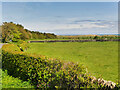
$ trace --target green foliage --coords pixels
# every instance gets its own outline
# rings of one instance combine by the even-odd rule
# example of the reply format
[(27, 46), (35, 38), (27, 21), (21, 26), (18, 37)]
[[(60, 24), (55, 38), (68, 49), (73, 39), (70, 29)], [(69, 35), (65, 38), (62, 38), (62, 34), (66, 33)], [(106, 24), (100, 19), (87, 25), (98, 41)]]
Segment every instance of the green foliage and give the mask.
[(19, 47), (21, 51), (25, 51), (29, 48), (28, 44), (24, 41), (23, 40), (19, 40), (17, 44), (18, 48)]
[(15, 42), (19, 39), (20, 39), (21, 32), (20, 34), (20, 32), (16, 26), (17, 25), (11, 22), (9, 23), (4, 22), (6, 23), (3, 23), (2, 28), (2, 38), (3, 42), (9, 42), (10, 40), (14, 42)]
[(83, 65), (78, 64), (71, 62), (64, 62), (56, 59), (48, 58), (44, 56), (36, 55), (25, 53), (19, 51), (15, 51), (11, 50), (11, 46), (14, 46), (11, 44), (7, 44), (2, 47), (2, 68), (8, 70), (9, 75), (13, 75), (15, 77), (19, 77), (23, 80), (27, 80), (32, 83), (32, 84), (36, 86), (36, 88), (69, 88), (67, 89), (74, 88), (87, 88), (96, 86), (97, 88), (97, 84), (96, 83), (92, 83), (91, 80), (92, 80), (90, 76), (87, 74), (85, 69)]
[(116, 39), (120, 38), (116, 35), (77, 35), (75, 36), (59, 36), (56, 38), (61, 39), (95, 39), (106, 40)]
[(98, 39), (98, 36), (96, 36), (92, 39)]
[[(12, 52), (17, 52), (21, 51), (19, 47), (15, 44), (8, 44), (4, 45), (4, 47), (8, 52), (10, 50)], [(8, 48), (10, 45), (10, 49)]]
[(19, 78), (15, 78), (9, 75), (8, 76), (7, 70), (3, 71), (2, 72), (2, 88), (34, 88), (34, 86), (32, 86), (29, 82), (20, 80)]
[(54, 34), (46, 33), (42, 33), (35, 31), (31, 31), (26, 29), (25, 30), (23, 26), (19, 24), (15, 24), (12, 22), (8, 23), (10, 22), (4, 22), (2, 26), (2, 42), (12, 42), (10, 41), (14, 42), (18, 42), (21, 38), (21, 40), (34, 39), (43, 39), (52, 38), (52, 39), (56, 38), (56, 35)]

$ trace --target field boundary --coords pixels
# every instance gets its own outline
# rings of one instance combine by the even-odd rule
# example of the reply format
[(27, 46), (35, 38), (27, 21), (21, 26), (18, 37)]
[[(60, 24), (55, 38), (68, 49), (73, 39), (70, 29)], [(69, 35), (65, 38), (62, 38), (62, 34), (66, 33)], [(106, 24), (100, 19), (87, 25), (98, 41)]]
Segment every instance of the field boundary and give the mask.
[(45, 40), (33, 41), (28, 41), (28, 43), (41, 42), (97, 42), (110, 41), (120, 41), (120, 39), (116, 39), (108, 40), (103, 40), (99, 39), (97, 40)]

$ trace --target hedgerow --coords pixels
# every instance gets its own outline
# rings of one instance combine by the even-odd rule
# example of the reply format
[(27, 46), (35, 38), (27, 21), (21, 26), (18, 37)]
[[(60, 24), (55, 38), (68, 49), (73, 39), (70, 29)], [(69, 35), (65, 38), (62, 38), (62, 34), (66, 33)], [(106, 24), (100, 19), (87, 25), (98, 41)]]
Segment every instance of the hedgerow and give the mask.
[(27, 43), (28, 42), (22, 41), (24, 40), (19, 40), (17, 44), (17, 46), (21, 49), (19, 50), (24, 51), (28, 49), (29, 47)]
[[(89, 73), (88, 75), (84, 66), (76, 63), (70, 62), (65, 62), (55, 59), (54, 59), (39, 55), (25, 53), (20, 51), (17, 45), (11, 44), (7, 44), (2, 47), (2, 67), (3, 69), (7, 69), (9, 74), (15, 77), (19, 77), (20, 79), (29, 81), (37, 88), (69, 88), (67, 89), (74, 88), (87, 88), (98, 87), (97, 81), (93, 83), (92, 81), (92, 77), (90, 77)], [(14, 48), (10, 48), (13, 47), (14, 45)]]
[(1, 76), (2, 80), (2, 88), (5, 88), (3, 90), (6, 88), (33, 88), (35, 87), (29, 84), (31, 83), (24, 81), (23, 81), (17, 78), (11, 77), (13, 76), (8, 75), (7, 70), (3, 71), (0, 69), (2, 74), (2, 78)]

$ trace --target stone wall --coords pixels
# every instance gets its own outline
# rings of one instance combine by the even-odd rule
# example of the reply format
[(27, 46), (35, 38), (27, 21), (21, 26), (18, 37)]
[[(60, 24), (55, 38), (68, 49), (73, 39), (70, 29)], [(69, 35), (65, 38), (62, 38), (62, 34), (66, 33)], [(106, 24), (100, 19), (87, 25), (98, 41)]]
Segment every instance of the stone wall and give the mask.
[(113, 40), (46, 40), (34, 41), (28, 41), (28, 43), (41, 42), (97, 42), (110, 41), (120, 41), (120, 39), (117, 39)]

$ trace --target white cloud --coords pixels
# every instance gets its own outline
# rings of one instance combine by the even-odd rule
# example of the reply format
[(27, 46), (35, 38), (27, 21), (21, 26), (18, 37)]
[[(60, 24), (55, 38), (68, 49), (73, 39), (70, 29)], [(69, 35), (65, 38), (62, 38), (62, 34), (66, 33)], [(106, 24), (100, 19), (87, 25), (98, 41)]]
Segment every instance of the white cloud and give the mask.
[(79, 34), (83, 33), (86, 34), (84, 33), (88, 34), (87, 33), (89, 34), (94, 33), (116, 33), (118, 32), (117, 27), (117, 22), (113, 21), (97, 20), (82, 20), (79, 18), (65, 18), (59, 17), (61, 18), (56, 17), (55, 19), (55, 17), (51, 18), (52, 17), (48, 18), (49, 17), (45, 18), (41, 18), (41, 21), (40, 22), (36, 22), (35, 24), (35, 22), (31, 24), (31, 21), (30, 23), (26, 22), (28, 23), (22, 25), (27, 26), (24, 28), (30, 28), (28, 29), (42, 32), (50, 32), (60, 34), (60, 33), (63, 34), (77, 34), (81, 33)]
[(82, 29), (89, 28), (87, 29), (96, 28), (107, 28), (110, 26), (106, 25), (98, 25), (90, 23), (83, 23), (79, 24), (58, 24), (60, 25), (56, 24), (52, 25), (50, 24), (42, 26), (38, 29), (47, 31), (48, 29), (48, 31), (53, 30), (51, 31), (56, 30), (61, 30), (65, 29), (63, 30), (67, 29), (65, 30), (74, 29)]

